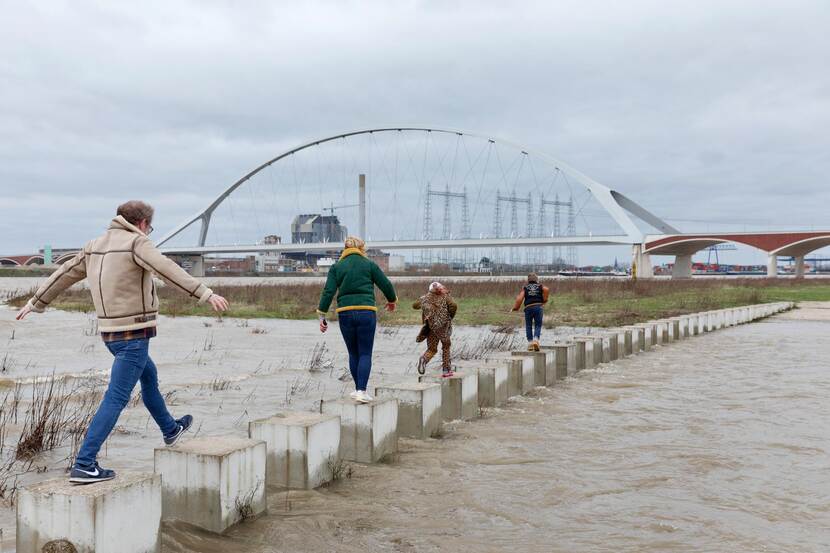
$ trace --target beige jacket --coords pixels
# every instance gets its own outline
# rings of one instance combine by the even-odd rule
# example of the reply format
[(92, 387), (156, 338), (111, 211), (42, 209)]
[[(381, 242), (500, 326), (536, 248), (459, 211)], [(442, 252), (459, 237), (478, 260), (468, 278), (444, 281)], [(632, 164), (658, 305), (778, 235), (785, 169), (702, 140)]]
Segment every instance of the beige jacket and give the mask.
[(64, 263), (37, 291), (28, 303), (33, 311), (41, 312), (63, 291), (73, 284), (86, 278), (91, 292), (99, 321), (100, 332), (116, 332), (156, 326), (159, 303), (152, 275), (155, 274), (171, 285), (198, 299), (199, 303), (205, 302), (213, 292), (160, 252), (143, 232), (119, 215), (114, 219), (105, 234), (91, 241), (72, 259)]

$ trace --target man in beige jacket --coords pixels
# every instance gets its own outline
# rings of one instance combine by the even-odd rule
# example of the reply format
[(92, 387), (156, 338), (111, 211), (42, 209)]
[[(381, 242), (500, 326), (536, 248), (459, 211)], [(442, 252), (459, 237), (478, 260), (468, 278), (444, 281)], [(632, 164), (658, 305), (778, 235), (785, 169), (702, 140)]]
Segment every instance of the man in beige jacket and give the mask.
[(91, 423), (70, 474), (70, 481), (79, 485), (109, 480), (115, 477), (114, 471), (101, 468), (96, 460), (100, 448), (114, 427), (137, 382), (141, 383), (141, 398), (161, 430), (165, 444), (172, 445), (193, 424), (191, 414), (176, 420), (170, 415), (158, 388), (157, 369), (149, 355), (149, 340), (156, 335), (159, 302), (153, 278), (153, 274), (202, 303), (209, 302), (215, 311), (227, 311), (228, 303), (161, 253), (146, 236), (152, 231), (153, 208), (141, 201), (130, 201), (120, 206), (106, 233), (90, 242), (71, 260), (63, 264), (37, 291), (17, 315), (18, 321), (31, 312), (41, 312), (65, 289), (86, 278), (98, 316), (100, 333), (107, 347), (114, 357), (108, 389)]

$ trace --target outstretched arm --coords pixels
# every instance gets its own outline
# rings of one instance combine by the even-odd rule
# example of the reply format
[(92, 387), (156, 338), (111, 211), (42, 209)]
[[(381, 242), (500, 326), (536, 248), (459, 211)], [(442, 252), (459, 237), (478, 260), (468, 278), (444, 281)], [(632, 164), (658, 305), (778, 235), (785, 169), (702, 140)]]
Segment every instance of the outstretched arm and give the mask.
[(38, 313), (43, 312), (48, 305), (62, 292), (73, 284), (82, 280), (86, 277), (86, 256), (85, 249), (82, 249), (74, 258), (66, 262), (57, 270), (42, 284), (29, 301), (18, 313), (16, 317), (18, 321), (33, 311)]
[(161, 279), (198, 300), (199, 303), (209, 302), (215, 311), (225, 311), (229, 307), (227, 301), (221, 296), (214, 294), (212, 290), (188, 273), (173, 261), (167, 257), (145, 236), (140, 236), (134, 241), (132, 253), (135, 263), (160, 277)]
[(377, 264), (372, 263), (372, 277), (374, 282), (385, 296), (387, 300), (387, 310), (394, 311), (397, 300), (396, 292), (393, 285)]
[(524, 289), (522, 289), (522, 290), (518, 295), (515, 300), (514, 304), (512, 308), (512, 311), (518, 311), (520, 308), (523, 301), (524, 301), (525, 295)]

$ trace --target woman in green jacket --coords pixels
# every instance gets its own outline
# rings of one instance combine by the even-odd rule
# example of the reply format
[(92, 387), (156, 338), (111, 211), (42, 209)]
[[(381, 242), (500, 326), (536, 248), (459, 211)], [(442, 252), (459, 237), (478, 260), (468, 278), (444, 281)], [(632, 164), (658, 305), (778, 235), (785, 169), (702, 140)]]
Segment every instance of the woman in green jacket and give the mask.
[(397, 298), (393, 285), (380, 268), (366, 256), (364, 241), (356, 237), (348, 237), (345, 242), (345, 248), (340, 257), (339, 261), (330, 268), (325, 286), (322, 293), (317, 311), (320, 319), (320, 330), (325, 333), (329, 326), (325, 317), (337, 293), (337, 311), (340, 330), (348, 351), (350, 372), (355, 383), (355, 391), (350, 394), (353, 399), (364, 404), (374, 399), (366, 392), (371, 369), (372, 353), (377, 320), (376, 313), (374, 286), (378, 287), (387, 299), (386, 309), (391, 312), (395, 310)]

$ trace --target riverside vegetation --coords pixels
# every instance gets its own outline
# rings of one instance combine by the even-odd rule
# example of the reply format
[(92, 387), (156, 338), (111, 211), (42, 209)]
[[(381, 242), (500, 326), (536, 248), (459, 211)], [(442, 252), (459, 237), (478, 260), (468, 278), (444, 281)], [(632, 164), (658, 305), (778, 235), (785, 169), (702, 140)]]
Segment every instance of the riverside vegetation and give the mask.
[[(551, 289), (551, 301), (546, 312), (545, 323), (548, 327), (560, 325), (605, 327), (622, 325), (694, 312), (774, 301), (830, 301), (830, 283), (822, 279), (747, 279), (650, 280), (542, 279)], [(299, 283), (283, 284), (275, 279), (275, 284), (237, 285), (219, 285), (213, 287), (214, 291), (228, 299), (232, 306), (226, 317), (246, 318), (314, 319), (321, 286), (317, 283)], [(463, 325), (490, 325), (513, 327), (523, 325), (522, 315), (509, 315), (508, 311), (522, 284), (517, 281), (494, 280), (454, 282), (448, 284), (454, 297), (461, 304), (455, 323)], [(399, 282), (395, 284), (400, 300), (399, 308), (395, 313), (380, 312), (381, 323), (387, 326), (420, 324), (420, 312), (409, 308), (412, 301), (424, 293), (425, 284), (421, 282)], [(214, 316), (208, 306), (194, 305), (189, 298), (169, 287), (158, 288), (161, 304), (160, 313), (171, 316)], [(72, 289), (57, 299), (51, 306), (65, 310), (90, 312), (94, 309), (88, 289)], [(31, 294), (10, 297), (8, 304), (17, 307), (24, 305)], [(382, 305), (382, 298), (378, 297), (378, 305)]]

